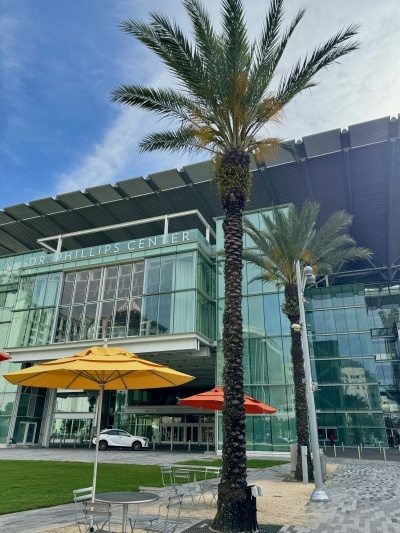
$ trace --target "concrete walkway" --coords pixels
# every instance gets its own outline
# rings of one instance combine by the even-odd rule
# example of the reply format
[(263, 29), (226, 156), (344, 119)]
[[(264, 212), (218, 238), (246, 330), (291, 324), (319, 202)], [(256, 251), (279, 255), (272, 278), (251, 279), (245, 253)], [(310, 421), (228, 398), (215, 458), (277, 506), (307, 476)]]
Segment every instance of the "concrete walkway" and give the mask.
[[(295, 533), (400, 533), (400, 464), (379, 461), (338, 458), (329, 458), (327, 462), (339, 464), (337, 470), (331, 475), (326, 485), (326, 490), (330, 498), (330, 503), (308, 503), (309, 523), (305, 528), (286, 524), (280, 531)], [(71, 524), (74, 516), (74, 508), (71, 504), (61, 506), (0, 516), (0, 533), (38, 533), (46, 530)], [(205, 458), (204, 453), (142, 451), (138, 454), (131, 451), (116, 450), (103, 452), (100, 456), (101, 462), (132, 463), (169, 465), (184, 460)], [(33, 449), (0, 449), (0, 459), (60, 460), (85, 462), (93, 460), (93, 450)], [(289, 464), (262, 471), (265, 479), (279, 480), (291, 470)], [(181, 532), (202, 520), (198, 519), (185, 519)], [(252, 476), (260, 476), (259, 471), (249, 476), (249, 483)]]

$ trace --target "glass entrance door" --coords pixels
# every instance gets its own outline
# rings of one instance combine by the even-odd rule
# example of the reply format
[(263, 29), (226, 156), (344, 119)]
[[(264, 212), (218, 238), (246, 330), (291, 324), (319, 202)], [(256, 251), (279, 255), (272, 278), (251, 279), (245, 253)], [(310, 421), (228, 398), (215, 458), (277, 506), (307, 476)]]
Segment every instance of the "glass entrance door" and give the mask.
[(162, 424), (161, 427), (161, 443), (171, 443), (171, 436), (174, 444), (186, 444), (189, 440), (193, 443), (198, 443), (199, 436), (198, 425), (184, 424)]
[(31, 422), (21, 422), (19, 426), (17, 438), (17, 444), (24, 445), (30, 445), (34, 444), (34, 441), (36, 433), (37, 423)]

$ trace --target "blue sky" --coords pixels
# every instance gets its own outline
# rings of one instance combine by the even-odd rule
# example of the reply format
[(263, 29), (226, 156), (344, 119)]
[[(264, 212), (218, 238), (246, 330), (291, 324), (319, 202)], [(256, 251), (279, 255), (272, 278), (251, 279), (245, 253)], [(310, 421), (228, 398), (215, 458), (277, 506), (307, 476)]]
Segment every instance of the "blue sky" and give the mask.
[[(112, 90), (122, 83), (138, 83), (157, 86), (173, 83), (154, 56), (141, 45), (118, 29), (118, 23), (129, 18), (145, 19), (149, 11), (161, 11), (188, 27), (180, 0), (67, 0), (0, 0), (0, 208), (105, 183), (110, 183), (171, 168), (179, 168), (194, 161), (192, 156), (160, 153), (138, 154), (137, 145), (143, 134), (160, 128), (157, 120), (149, 114), (111, 103), (109, 96)], [(299, 26), (282, 64), (283, 69), (291, 66), (300, 57), (351, 21), (361, 23), (361, 49), (319, 75), (320, 85), (289, 105), (279, 135), (287, 139), (295, 138), (384, 116), (397, 116), (400, 110), (400, 11), (398, 0), (386, 0), (378, 4), (370, 0), (309, 0), (305, 18)], [(244, 0), (249, 24), (254, 35), (260, 27), (268, 2), (264, 0)], [(287, 22), (303, 2), (299, 0), (286, 0)], [(203, 0), (217, 24), (220, 4), (214, 0)]]

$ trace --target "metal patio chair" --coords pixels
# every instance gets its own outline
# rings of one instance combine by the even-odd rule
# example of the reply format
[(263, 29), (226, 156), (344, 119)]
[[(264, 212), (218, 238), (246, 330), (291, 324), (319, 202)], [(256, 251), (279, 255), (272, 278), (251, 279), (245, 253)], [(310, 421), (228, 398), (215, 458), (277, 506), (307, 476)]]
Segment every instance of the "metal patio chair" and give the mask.
[(169, 496), (167, 505), (160, 505), (160, 514), (158, 519), (154, 522), (145, 528), (146, 532), (174, 533), (177, 528), (179, 524), (180, 517), (180, 513), (182, 508), (183, 498), (183, 494), (179, 494), (174, 496)]
[(160, 510), (162, 506), (168, 504), (168, 498), (170, 495), (168, 489), (161, 488), (147, 487), (143, 488), (139, 487), (139, 490), (150, 491), (156, 493), (160, 495), (160, 500), (158, 500), (159, 504), (157, 513), (152, 513), (146, 512), (146, 504), (138, 505), (133, 513), (129, 513), (127, 517), (130, 523), (132, 533), (134, 532), (135, 527), (140, 529), (144, 529), (149, 526), (160, 518)]
[[(101, 502), (83, 501), (83, 512), (85, 520), (85, 533), (89, 532), (100, 533), (117, 533), (111, 529), (111, 515), (112, 517), (111, 506), (109, 503)], [(78, 524), (79, 530), (81, 531), (79, 523)]]
[(173, 486), (175, 490), (176, 494), (181, 494), (181, 495), (190, 497), (193, 507), (196, 507), (195, 497), (196, 489), (195, 484), (192, 482), (190, 470), (181, 468), (173, 469)]

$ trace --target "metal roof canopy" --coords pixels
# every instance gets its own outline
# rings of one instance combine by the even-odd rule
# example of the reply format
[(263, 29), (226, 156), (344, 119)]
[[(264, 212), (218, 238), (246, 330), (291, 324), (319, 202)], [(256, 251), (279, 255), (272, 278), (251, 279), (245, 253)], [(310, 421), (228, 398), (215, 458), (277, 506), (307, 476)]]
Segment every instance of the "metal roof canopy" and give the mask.
[[(373, 266), (386, 270), (390, 280), (400, 266), (400, 118), (385, 117), (355, 125), (307, 136), (295, 142), (291, 141), (299, 156), (299, 163), (294, 162), (287, 151), (279, 150), (275, 158), (259, 165), (252, 162), (253, 189), (250, 201), (246, 207), (249, 211), (273, 205), (292, 203), (300, 207), (306, 198), (321, 202), (320, 223), (338, 209), (344, 209), (354, 215), (352, 234), (359, 245), (370, 247), (374, 251)], [(209, 160), (150, 175), (146, 178), (139, 177), (78, 191), (4, 208), (0, 213), (0, 256), (37, 250), (40, 242), (48, 244), (56, 236), (63, 235), (63, 248), (67, 250), (111, 243), (112, 239), (125, 240), (162, 234), (164, 215), (178, 215), (183, 206), (186, 210), (198, 210), (211, 228), (215, 227), (214, 218), (223, 215), (217, 190), (214, 183), (214, 167)], [(174, 228), (193, 229), (194, 216), (170, 220)], [(139, 225), (133, 223), (145, 219), (153, 222)], [(205, 227), (201, 219), (196, 219), (201, 230)]]

